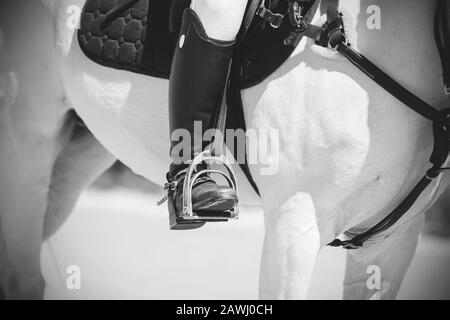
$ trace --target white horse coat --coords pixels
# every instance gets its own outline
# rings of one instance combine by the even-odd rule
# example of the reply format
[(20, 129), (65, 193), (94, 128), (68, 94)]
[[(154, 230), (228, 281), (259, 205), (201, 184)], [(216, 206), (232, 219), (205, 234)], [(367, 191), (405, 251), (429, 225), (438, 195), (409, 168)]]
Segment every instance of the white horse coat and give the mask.
[[(367, 230), (390, 212), (411, 190), (427, 169), (433, 141), (430, 123), (401, 104), (337, 53), (317, 46), (310, 40), (304, 38), (288, 61), (260, 85), (243, 91), (245, 119), (248, 129), (273, 129), (279, 132), (279, 155), (272, 154), (263, 164), (251, 165), (251, 171), (261, 193), (261, 202), (255, 195), (242, 173), (237, 168), (242, 203), (261, 204), (264, 208), (266, 232), (261, 267), (260, 298), (305, 298), (318, 250), (345, 231), (354, 234)], [(80, 50), (76, 37), (76, 25), (85, 0), (72, 0), (35, 2), (20, 0), (6, 6), (8, 10), (20, 10), (20, 21), (28, 21), (10, 33), (13, 22), (0, 11), (0, 23), (4, 36), (0, 38), (0, 56), (6, 57), (10, 64), (0, 63), (0, 88), (4, 98), (0, 102), (0, 141), (2, 149), (19, 150), (12, 160), (0, 155), (1, 188), (9, 188), (0, 197), (1, 204), (0, 227), (6, 250), (0, 249), (0, 261), (5, 271), (1, 284), (6, 296), (41, 296), (43, 286), (37, 259), (43, 228), (45, 238), (56, 229), (70, 212), (80, 191), (114, 160), (112, 155), (149, 180), (162, 184), (169, 164), (168, 103), (168, 81), (102, 67), (89, 60)], [(439, 109), (449, 102), (442, 91), (441, 67), (433, 36), (432, 24), (436, 1), (341, 0), (341, 6), (351, 44), (413, 92)], [(423, 213), (433, 202), (444, 184), (439, 178), (423, 193), (410, 211), (392, 228), (370, 240), (363, 249), (348, 252), (344, 298), (371, 298), (375, 292), (366, 286), (368, 266), (380, 266), (382, 281), (378, 297), (394, 299), (414, 253), (423, 221)], [(65, 120), (66, 111), (75, 109), (101, 145), (86, 132), (73, 138), (67, 137), (72, 128)], [(279, 169), (273, 176), (260, 174), (268, 164)], [(17, 180), (17, 172), (29, 165), (31, 174)], [(29, 206), (16, 204), (25, 191), (29, 197)], [(318, 10), (312, 23), (320, 24), (326, 19)], [(380, 18), (381, 28), (372, 28), (373, 19)], [(29, 43), (25, 45), (17, 40), (26, 37)], [(38, 175), (35, 170), (38, 165), (42, 166)], [(28, 159), (39, 159), (30, 165)], [(12, 286), (11, 277), (17, 280)]]

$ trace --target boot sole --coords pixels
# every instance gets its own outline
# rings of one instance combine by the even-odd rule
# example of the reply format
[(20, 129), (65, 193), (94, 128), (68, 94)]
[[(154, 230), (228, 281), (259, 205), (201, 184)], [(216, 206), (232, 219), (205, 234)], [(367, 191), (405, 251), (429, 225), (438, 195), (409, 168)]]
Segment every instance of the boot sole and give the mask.
[(213, 211), (217, 211), (221, 212), (230, 210), (234, 208), (237, 204), (238, 202), (237, 198), (231, 198), (227, 199), (219, 198), (217, 199), (210, 199), (197, 202), (195, 205), (194, 211), (209, 211), (207, 212)]

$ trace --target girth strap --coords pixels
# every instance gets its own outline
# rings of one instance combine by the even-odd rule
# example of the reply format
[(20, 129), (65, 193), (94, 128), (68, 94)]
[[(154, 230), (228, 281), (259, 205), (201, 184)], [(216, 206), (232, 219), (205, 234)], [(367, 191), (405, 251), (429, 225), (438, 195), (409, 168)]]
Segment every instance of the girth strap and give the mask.
[(329, 246), (342, 247), (349, 249), (356, 249), (363, 246), (364, 242), (376, 235), (392, 227), (412, 206), (418, 198), (434, 179), (436, 179), (441, 173), (450, 169), (442, 167), (448, 156), (450, 148), (450, 138), (448, 129), (450, 125), (450, 109), (445, 109), (441, 111), (436, 111), (438, 115), (437, 119), (433, 123), (434, 146), (430, 161), (433, 165), (419, 182), (402, 202), (390, 213), (376, 225), (365, 232), (354, 237), (350, 240), (344, 241), (337, 239), (330, 243)]
[(431, 174), (431, 171), (425, 175), (414, 188), (408, 196), (387, 216), (376, 225), (365, 232), (354, 237), (350, 240), (344, 241), (337, 239), (327, 245), (335, 247), (343, 247), (346, 249), (356, 249), (363, 246), (366, 241), (376, 235), (388, 229), (394, 225), (412, 206), (420, 195), (429, 185), (434, 179), (427, 174)]

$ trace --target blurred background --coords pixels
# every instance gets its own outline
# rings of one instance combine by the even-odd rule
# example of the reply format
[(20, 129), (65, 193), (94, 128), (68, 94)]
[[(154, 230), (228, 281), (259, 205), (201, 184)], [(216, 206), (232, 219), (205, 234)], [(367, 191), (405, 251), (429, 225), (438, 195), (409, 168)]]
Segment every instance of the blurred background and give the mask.
[[(47, 285), (46, 299), (257, 299), (260, 256), (263, 238), (263, 225), (262, 212), (257, 208), (243, 207), (240, 220), (226, 223), (209, 224), (195, 231), (178, 232), (169, 230), (167, 210), (165, 205), (155, 210), (155, 204), (163, 195), (163, 190), (135, 174), (118, 162), (96, 181), (81, 197), (76, 208), (67, 222), (52, 238), (43, 245), (42, 266)], [(398, 299), (450, 299), (450, 189), (427, 214), (427, 224), (417, 252), (400, 291)], [(309, 294), (309, 299), (341, 299), (345, 264), (345, 251), (337, 248), (325, 248), (319, 256)], [(81, 268), (81, 290), (67, 290), (67, 268), (73, 264)]]

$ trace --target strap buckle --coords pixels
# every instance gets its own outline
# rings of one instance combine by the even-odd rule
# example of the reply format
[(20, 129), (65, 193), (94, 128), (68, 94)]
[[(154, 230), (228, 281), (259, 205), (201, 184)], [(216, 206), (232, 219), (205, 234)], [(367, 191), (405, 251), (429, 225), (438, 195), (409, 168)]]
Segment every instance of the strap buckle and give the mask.
[(349, 41), (344, 29), (343, 16), (344, 15), (340, 12), (339, 11), (338, 18), (326, 25), (328, 44), (328, 48), (332, 50), (337, 51), (340, 44), (348, 45)]
[(449, 98), (450, 96), (450, 88), (449, 84), (445, 84), (444, 87), (444, 92)]
[[(343, 44), (344, 45), (349, 45), (349, 41), (347, 36), (343, 31), (342, 33), (342, 29), (335, 29), (330, 32), (328, 38), (329, 36), (328, 47), (329, 49), (334, 51), (338, 51), (339, 47), (339, 45)], [(336, 36), (338, 36), (336, 37), (341, 39), (338, 41), (334, 41), (333, 42), (332, 37)]]
[(281, 25), (284, 19), (284, 15), (283, 15), (279, 13), (274, 13), (270, 10), (263, 6), (262, 6), (257, 10), (256, 14), (263, 19), (269, 22), (272, 27), (276, 29), (278, 29)]
[(352, 240), (348, 240), (344, 241), (339, 239), (335, 239), (334, 241), (328, 244), (328, 246), (337, 247), (342, 247), (343, 249), (352, 250), (360, 249), (362, 246), (363, 245), (359, 245), (352, 242)]
[(289, 15), (289, 20), (292, 25), (296, 28), (296, 32), (303, 33), (308, 28), (307, 24), (303, 21), (304, 16), (303, 18), (302, 12), (303, 8), (301, 7), (297, 1), (289, 1), (289, 7), (288, 11)]
[(175, 191), (178, 184), (178, 182), (176, 181), (171, 181), (173, 182), (166, 183), (164, 186), (164, 190), (169, 191), (167, 192), (171, 192)]
[(164, 185), (164, 191), (166, 191), (166, 193), (161, 200), (158, 201), (156, 205), (159, 206), (160, 206), (168, 200), (171, 195), (175, 192), (178, 184), (178, 181), (174, 180), (174, 181), (169, 182)]

